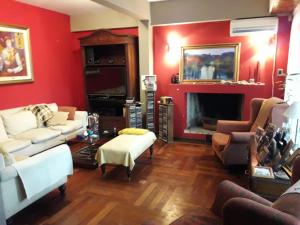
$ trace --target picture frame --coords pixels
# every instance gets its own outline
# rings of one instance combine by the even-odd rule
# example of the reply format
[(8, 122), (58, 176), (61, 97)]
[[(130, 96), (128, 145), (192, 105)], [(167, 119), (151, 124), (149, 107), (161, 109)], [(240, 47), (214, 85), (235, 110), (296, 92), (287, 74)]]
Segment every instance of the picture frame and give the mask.
[(30, 36), (30, 32), (29, 28), (25, 27), (16, 26), (10, 25), (0, 25), (0, 84), (23, 83), (29, 82), (33, 82), (34, 80), (31, 57)]
[(283, 165), (282, 168), (287, 174), (290, 178), (292, 175), (293, 165), (296, 159), (296, 158), (300, 157), (300, 148), (296, 149), (293, 153), (286, 161)]
[(252, 170), (252, 176), (257, 177), (270, 179), (274, 179), (274, 175), (273, 171), (271, 167), (259, 166), (254, 166)]
[(239, 43), (238, 43), (228, 43), (224, 44), (216, 44), (193, 46), (183, 46), (181, 49), (180, 72), (180, 82), (184, 83), (195, 82), (211, 82), (230, 81), (234, 82), (238, 80), (239, 72), (240, 45)]
[(257, 159), (259, 163), (259, 165), (264, 166), (264, 165), (269, 153), (269, 150), (267, 146), (263, 146), (257, 154)]

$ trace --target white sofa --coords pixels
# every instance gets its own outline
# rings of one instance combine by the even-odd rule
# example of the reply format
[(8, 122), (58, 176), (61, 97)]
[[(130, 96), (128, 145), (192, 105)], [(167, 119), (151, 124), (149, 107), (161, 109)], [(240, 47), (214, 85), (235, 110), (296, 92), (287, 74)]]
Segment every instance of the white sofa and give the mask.
[[(63, 143), (67, 140), (74, 138), (78, 134), (83, 132), (87, 125), (87, 111), (76, 111), (75, 114), (74, 120), (68, 120), (65, 125), (46, 127), (43, 125), (39, 125), (38, 122), (34, 121), (35, 117), (30, 111), (24, 111), (24, 107), (19, 107), (5, 110), (0, 110), (0, 148), (5, 151), (15, 156), (31, 156), (50, 148)], [(58, 111), (58, 107), (56, 103), (51, 103), (47, 106), (54, 112)], [(0, 161), (0, 165), (4, 162)]]
[[(53, 182), (46, 183), (46, 187), (29, 198), (26, 198), (26, 194), (24, 191), (24, 184), (16, 168), (19, 165), (25, 162), (32, 171), (41, 171), (37, 164), (42, 165), (49, 163), (47, 157), (53, 159), (49, 159), (54, 166), (48, 166), (49, 170), (44, 177), (46, 177), (59, 169), (59, 160), (52, 157), (55, 152), (53, 149), (64, 149), (69, 155), (70, 150), (68, 146), (64, 144), (69, 139), (73, 138), (78, 134), (83, 132), (87, 125), (87, 111), (76, 111), (74, 120), (67, 120), (65, 125), (47, 127), (38, 124), (35, 116), (29, 111), (25, 111), (23, 107), (9, 109), (0, 110), (0, 194), (4, 204), (0, 203), (0, 210), (4, 214), (6, 219), (10, 217), (25, 207), (54, 189), (63, 185), (67, 182), (67, 175), (62, 175), (60, 179)], [(58, 107), (56, 103), (47, 104), (51, 111), (58, 111)], [(60, 163), (64, 165), (72, 166), (72, 158)], [(23, 161), (14, 161), (8, 162), (7, 158), (23, 158)], [(36, 183), (41, 183), (39, 179)]]
[[(65, 183), (67, 183), (67, 177), (73, 173), (73, 166), (71, 153), (68, 145), (64, 144), (55, 147), (49, 150), (20, 161), (16, 162), (9, 166), (0, 169), (0, 202), (0, 214), (4, 215), (4, 220), (9, 218), (24, 208), (50, 192), (57, 188), (59, 188), (62, 194), (64, 194)], [(19, 173), (17, 169), (25, 166), (25, 170), (23, 173)], [(26, 178), (30, 184), (26, 186)], [(27, 191), (30, 185), (32, 190)], [(1, 154), (0, 157), (4, 157)]]

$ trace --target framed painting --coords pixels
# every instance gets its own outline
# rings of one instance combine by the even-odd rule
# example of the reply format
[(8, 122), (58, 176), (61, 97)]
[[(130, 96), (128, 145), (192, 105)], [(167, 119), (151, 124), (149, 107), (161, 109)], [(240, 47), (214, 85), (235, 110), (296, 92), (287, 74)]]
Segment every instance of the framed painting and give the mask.
[(297, 149), (293, 152), (293, 153), (285, 162), (282, 166), (283, 170), (284, 170), (290, 178), (292, 175), (293, 165), (296, 159), (296, 158), (300, 157), (300, 148), (299, 148)]
[(188, 46), (182, 47), (181, 55), (180, 68), (180, 78), (181, 82), (218, 82), (222, 80), (229, 81), (238, 81), (239, 67), (240, 44), (236, 43), (231, 44), (220, 44), (210, 45), (192, 46)]
[(33, 82), (33, 75), (31, 58), (30, 43), (29, 30), (28, 28), (12, 26), (4, 25), (0, 25), (0, 84), (16, 83)]

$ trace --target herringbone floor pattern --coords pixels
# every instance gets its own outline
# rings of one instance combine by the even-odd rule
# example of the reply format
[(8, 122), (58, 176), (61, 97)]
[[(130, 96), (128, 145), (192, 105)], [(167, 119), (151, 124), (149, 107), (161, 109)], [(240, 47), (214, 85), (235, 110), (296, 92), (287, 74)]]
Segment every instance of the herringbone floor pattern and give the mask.
[(149, 158), (149, 151), (145, 152), (138, 160), (132, 174), (132, 180), (128, 182), (125, 168), (119, 167), (107, 166), (107, 177), (102, 177), (99, 169), (93, 170), (75, 168), (75, 172), (67, 184), (67, 194), (65, 198), (61, 199), (58, 191), (54, 191), (16, 215), (12, 220), (12, 225), (98, 225), (138, 225), (146, 221), (155, 221), (161, 225), (166, 225), (183, 214), (197, 207), (208, 208), (212, 203), (218, 183), (225, 179), (229, 179), (240, 184), (245, 184), (245, 179), (242, 175), (230, 174), (222, 165), (214, 155), (209, 145), (176, 142), (171, 144), (165, 144), (157, 142), (154, 149), (154, 157), (152, 162)]

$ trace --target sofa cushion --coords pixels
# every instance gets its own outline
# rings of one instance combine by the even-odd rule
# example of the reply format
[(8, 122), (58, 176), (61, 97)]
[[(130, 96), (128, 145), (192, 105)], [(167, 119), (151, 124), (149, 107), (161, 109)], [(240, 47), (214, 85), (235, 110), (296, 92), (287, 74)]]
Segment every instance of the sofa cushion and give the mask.
[(25, 148), (31, 145), (31, 141), (29, 140), (18, 140), (10, 138), (8, 138), (8, 139), (0, 141), (0, 148), (2, 148), (5, 152), (9, 153), (13, 153)]
[(83, 127), (81, 122), (80, 121), (72, 120), (67, 120), (65, 124), (66, 125), (61, 125), (53, 126), (49, 127), (54, 130), (59, 130), (63, 135), (64, 133), (64, 135), (75, 131)]
[(222, 151), (227, 144), (228, 144), (230, 139), (230, 135), (224, 133), (220, 133), (216, 132), (217, 133), (214, 133), (212, 137), (212, 141), (213, 149), (216, 151)]
[(0, 140), (7, 139), (7, 134), (1, 117), (0, 115)]
[(43, 142), (59, 136), (62, 133), (58, 130), (54, 130), (46, 128), (35, 128), (37, 129), (32, 129), (19, 134), (14, 136), (16, 139), (27, 140), (31, 140), (31, 142), (35, 144)]
[(28, 111), (21, 111), (14, 114), (8, 115), (4, 115), (2, 116), (5, 127), (8, 134), (15, 135), (28, 130), (33, 129), (37, 127), (37, 123), (35, 115), (32, 112)]
[(75, 115), (75, 111), (78, 109), (76, 107), (68, 106), (59, 106), (58, 109), (58, 111), (64, 112), (68, 112), (69, 113), (68, 116), (68, 120), (74, 120)]
[(63, 112), (57, 111), (59, 112), (53, 112), (53, 117), (46, 122), (47, 126), (66, 125), (65, 124), (68, 118), (68, 114), (70, 113), (66, 112)]

